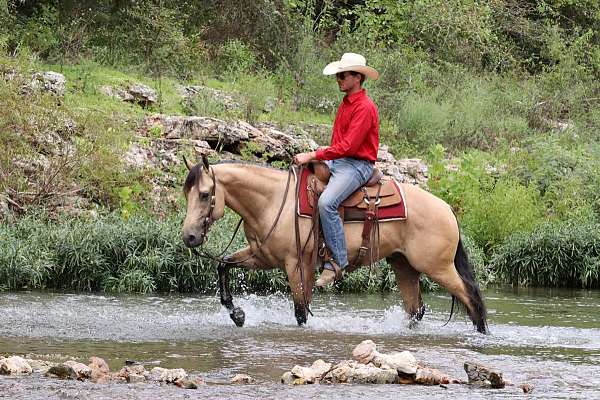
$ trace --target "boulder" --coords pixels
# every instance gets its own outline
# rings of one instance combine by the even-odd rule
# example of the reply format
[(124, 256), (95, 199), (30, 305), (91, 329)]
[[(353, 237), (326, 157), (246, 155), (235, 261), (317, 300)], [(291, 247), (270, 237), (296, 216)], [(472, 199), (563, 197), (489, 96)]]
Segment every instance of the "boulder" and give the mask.
[(10, 375), (27, 374), (31, 374), (33, 370), (29, 363), (26, 360), (19, 356), (13, 356), (6, 358), (0, 358), (0, 375)]

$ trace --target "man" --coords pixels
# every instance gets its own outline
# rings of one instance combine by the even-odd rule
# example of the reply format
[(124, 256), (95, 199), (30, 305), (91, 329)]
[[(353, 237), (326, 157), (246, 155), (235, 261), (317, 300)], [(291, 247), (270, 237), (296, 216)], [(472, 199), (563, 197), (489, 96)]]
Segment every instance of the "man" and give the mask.
[(338, 109), (333, 127), (331, 145), (327, 147), (322, 147), (312, 152), (298, 154), (293, 158), (296, 164), (305, 164), (313, 160), (324, 161), (329, 167), (331, 174), (329, 182), (318, 203), (320, 217), (326, 244), (331, 253), (332, 260), (323, 264), (324, 270), (315, 285), (322, 287), (332, 283), (336, 278), (336, 268), (341, 275), (348, 264), (346, 244), (342, 221), (337, 210), (341, 203), (351, 194), (366, 183), (371, 176), (379, 147), (379, 121), (377, 108), (362, 87), (365, 78), (377, 79), (379, 75), (376, 70), (366, 65), (366, 60), (361, 54), (345, 53), (340, 60), (328, 64), (323, 71), (324, 75), (335, 75), (340, 91), (346, 93)]

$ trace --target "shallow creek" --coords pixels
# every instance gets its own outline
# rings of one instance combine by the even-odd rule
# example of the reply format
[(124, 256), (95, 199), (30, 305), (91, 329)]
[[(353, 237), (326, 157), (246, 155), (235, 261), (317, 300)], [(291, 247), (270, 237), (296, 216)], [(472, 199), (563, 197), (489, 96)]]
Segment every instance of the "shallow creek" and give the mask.
[[(451, 301), (445, 293), (424, 295), (429, 310), (418, 327), (410, 330), (397, 293), (385, 295), (338, 295), (316, 293), (312, 309), (314, 315), (305, 327), (297, 327), (290, 298), (285, 295), (258, 296), (252, 295), (237, 296), (234, 301), (246, 311), (246, 326), (237, 329), (215, 296), (99, 295), (41, 292), (0, 293), (0, 354), (17, 354), (59, 361), (74, 357), (85, 363), (92, 354), (103, 358), (117, 371), (128, 358), (144, 363), (148, 367), (183, 368), (204, 378), (208, 384), (195, 391), (153, 384), (97, 384), (46, 378), (38, 374), (25, 377), (0, 377), (0, 398), (23, 399), (156, 399), (212, 398), (343, 399), (444, 399), (525, 398), (600, 399), (600, 291), (581, 291), (503, 288), (485, 290), (491, 335), (477, 334), (462, 313), (445, 326)], [(332, 363), (351, 358), (352, 348), (366, 338), (374, 340), (380, 352), (410, 350), (422, 363), (465, 380), (464, 361), (476, 361), (500, 371), (515, 384), (530, 383), (536, 388), (527, 396), (516, 386), (499, 390), (475, 388), (464, 385), (441, 387), (393, 385), (326, 385), (286, 386), (278, 383), (280, 375), (297, 364), (307, 366), (319, 358)], [(237, 373), (247, 373), (257, 380), (257, 384), (244, 386), (230, 384), (229, 379)]]

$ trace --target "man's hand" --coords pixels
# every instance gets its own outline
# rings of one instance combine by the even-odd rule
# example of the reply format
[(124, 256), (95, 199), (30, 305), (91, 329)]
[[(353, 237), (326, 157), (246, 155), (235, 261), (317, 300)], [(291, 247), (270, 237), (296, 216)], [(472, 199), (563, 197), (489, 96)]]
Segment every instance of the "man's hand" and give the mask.
[(315, 159), (316, 159), (316, 152), (312, 152), (304, 153), (300, 153), (295, 156), (294, 157), (293, 162), (298, 165), (306, 164), (307, 163)]

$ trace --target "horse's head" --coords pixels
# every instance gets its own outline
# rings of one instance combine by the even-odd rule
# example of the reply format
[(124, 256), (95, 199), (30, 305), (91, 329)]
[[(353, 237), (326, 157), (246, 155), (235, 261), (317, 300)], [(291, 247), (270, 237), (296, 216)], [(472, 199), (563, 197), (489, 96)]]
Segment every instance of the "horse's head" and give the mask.
[(206, 156), (202, 155), (202, 162), (194, 166), (190, 165), (184, 157), (184, 160), (189, 171), (183, 189), (187, 204), (186, 216), (183, 224), (182, 233), (182, 238), (186, 246), (191, 247), (197, 247), (203, 243), (210, 227), (214, 221), (222, 217), (224, 210), (224, 200), (223, 191), (217, 187), (217, 182), (213, 170), (210, 166)]

